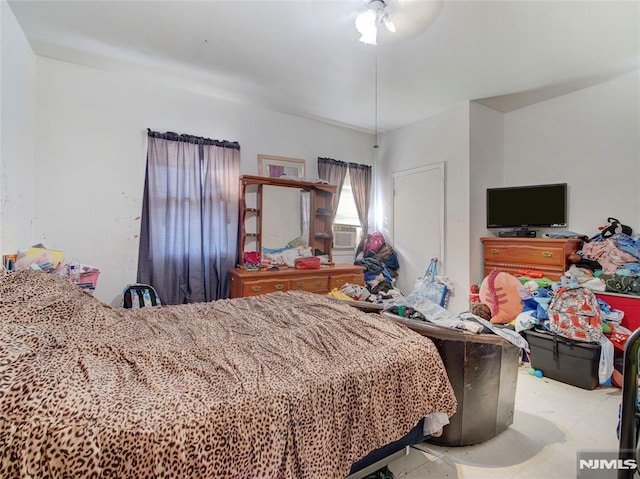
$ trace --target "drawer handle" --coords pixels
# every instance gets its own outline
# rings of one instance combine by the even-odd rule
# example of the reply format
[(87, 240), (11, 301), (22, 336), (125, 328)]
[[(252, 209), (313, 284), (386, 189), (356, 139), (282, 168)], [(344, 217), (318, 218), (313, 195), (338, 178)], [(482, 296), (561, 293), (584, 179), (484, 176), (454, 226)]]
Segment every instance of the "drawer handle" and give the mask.
[(283, 284), (276, 284), (275, 287), (275, 289), (279, 291), (283, 290), (284, 286)]
[(499, 249), (493, 248), (492, 250), (491, 248), (491, 253), (494, 254), (499, 254)]
[(541, 253), (543, 257), (549, 258), (553, 257), (553, 252), (545, 251)]
[(316, 283), (317, 286), (321, 286), (325, 283), (321, 280), (318, 280)]
[(302, 281), (298, 281), (296, 284), (297, 287), (302, 287), (304, 286), (304, 282)]
[(336, 282), (336, 284), (340, 285), (344, 283), (344, 280), (342, 279), (337, 279)]
[(259, 286), (254, 286), (250, 289), (254, 292), (259, 292), (261, 289), (261, 287)]

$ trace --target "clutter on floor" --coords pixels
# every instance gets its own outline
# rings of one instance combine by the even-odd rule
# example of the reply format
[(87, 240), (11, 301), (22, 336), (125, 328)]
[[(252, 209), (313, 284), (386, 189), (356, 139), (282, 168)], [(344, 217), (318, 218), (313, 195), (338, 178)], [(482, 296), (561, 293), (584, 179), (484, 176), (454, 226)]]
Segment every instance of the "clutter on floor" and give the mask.
[(402, 292), (394, 286), (398, 275), (399, 264), (397, 256), (391, 245), (385, 241), (384, 236), (378, 231), (365, 236), (356, 250), (356, 257), (354, 264), (364, 266), (364, 286), (348, 283), (343, 284), (340, 288), (334, 288), (328, 295), (335, 298), (347, 301), (365, 302), (383, 305), (391, 303), (397, 298), (402, 296)]
[[(333, 291), (329, 294), (337, 298), (344, 294), (353, 300), (375, 302), (386, 306), (394, 303), (404, 295), (396, 286), (396, 282), (400, 266), (397, 255), (392, 246), (385, 239), (382, 233), (376, 231), (366, 236), (361, 242), (356, 251), (355, 265), (359, 265), (365, 268), (364, 272), (365, 286), (345, 284), (338, 291)], [(438, 274), (438, 259), (433, 258), (422, 276), (415, 281), (414, 289), (419, 288), (422, 293), (437, 301), (444, 308), (452, 291), (452, 282), (447, 278)]]
[(494, 323), (512, 327), (529, 341), (532, 366), (542, 375), (586, 389), (592, 389), (600, 385), (619, 385), (621, 368), (618, 358), (631, 331), (622, 324), (625, 313), (609, 304), (605, 292), (640, 296), (640, 237), (634, 236), (632, 228), (610, 217), (594, 236), (580, 235), (584, 240), (580, 249), (568, 258), (570, 265), (559, 281), (554, 281), (534, 271), (524, 271), (517, 277), (498, 270), (492, 271), (479, 285), (471, 285), (470, 310)]
[[(607, 291), (640, 295), (640, 238), (631, 236), (633, 230), (612, 217), (591, 237), (572, 232), (572, 236), (584, 239), (583, 247), (569, 258), (570, 266), (558, 282), (535, 271), (523, 270), (517, 276), (495, 269), (481, 283), (471, 285), (469, 311), (455, 316), (445, 310), (450, 280), (437, 274), (437, 259), (432, 260), (422, 277), (417, 280), (410, 295), (404, 296), (393, 286), (398, 266), (394, 251), (379, 231), (367, 236), (358, 249), (356, 263), (365, 267), (365, 286), (346, 285), (331, 294), (357, 301), (374, 301), (384, 305), (384, 311), (408, 319), (426, 321), (445, 327), (465, 330), (470, 333), (494, 332), (526, 350), (534, 366), (534, 373), (588, 389), (603, 385), (618, 385), (621, 369), (618, 356), (631, 332), (622, 323), (625, 313), (594, 293)], [(385, 260), (390, 257), (392, 264)]]
[(437, 274), (437, 258), (433, 259), (407, 297), (394, 287), (399, 266), (396, 254), (379, 231), (367, 236), (358, 249), (355, 263), (365, 267), (365, 287), (347, 284), (331, 292), (332, 296), (346, 300), (376, 302), (383, 305), (383, 311), (412, 320), (427, 321), (445, 327), (465, 330), (470, 333), (491, 332), (502, 336), (525, 350), (534, 367), (534, 373), (590, 390), (600, 385), (619, 385), (621, 368), (618, 356), (631, 332), (622, 323), (625, 313), (594, 293), (608, 291), (640, 295), (640, 238), (631, 236), (633, 229), (610, 217), (595, 236), (578, 235), (585, 240), (581, 248), (569, 258), (571, 264), (559, 281), (554, 281), (535, 271), (523, 270), (518, 276), (496, 269), (487, 275), (481, 283), (472, 285), (469, 298), (469, 311), (455, 316), (445, 310), (450, 280)]

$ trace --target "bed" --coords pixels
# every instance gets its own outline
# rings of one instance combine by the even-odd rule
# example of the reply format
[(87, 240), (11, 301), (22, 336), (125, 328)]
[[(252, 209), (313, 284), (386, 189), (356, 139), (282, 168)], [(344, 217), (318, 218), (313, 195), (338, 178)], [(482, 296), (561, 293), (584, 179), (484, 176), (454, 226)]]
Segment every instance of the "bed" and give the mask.
[(55, 275), (32, 271), (0, 272), (0, 477), (6, 479), (22, 477), (211, 478), (339, 478), (348, 475), (351, 465), (376, 449), (401, 438), (424, 417), (439, 412), (451, 417), (457, 403), (438, 352), (431, 341), (379, 315), (365, 313), (316, 294), (297, 291), (206, 303), (129, 310), (113, 309)]

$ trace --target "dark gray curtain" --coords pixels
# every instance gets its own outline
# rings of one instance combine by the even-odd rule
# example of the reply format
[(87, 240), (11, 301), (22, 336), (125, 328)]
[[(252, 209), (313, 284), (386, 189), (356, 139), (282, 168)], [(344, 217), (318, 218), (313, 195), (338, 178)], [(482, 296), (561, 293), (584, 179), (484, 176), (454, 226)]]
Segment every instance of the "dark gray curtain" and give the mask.
[(160, 133), (149, 131), (145, 185), (144, 191), (137, 282), (150, 284), (155, 288), (164, 304), (177, 304), (207, 301), (228, 297), (230, 285), (227, 272), (235, 265), (237, 250), (240, 148), (238, 143), (214, 140), (172, 133)]
[(335, 195), (334, 195), (332, 208), (334, 217), (337, 210), (342, 189), (349, 165), (347, 163), (329, 158), (324, 158), (318, 157), (318, 172), (319, 178), (327, 181), (328, 183), (337, 187)]
[(372, 168), (368, 165), (353, 163), (349, 163), (349, 174), (351, 186), (358, 215), (362, 228), (362, 237), (365, 238), (368, 233), (368, 218), (370, 202), (370, 197), (372, 177)]

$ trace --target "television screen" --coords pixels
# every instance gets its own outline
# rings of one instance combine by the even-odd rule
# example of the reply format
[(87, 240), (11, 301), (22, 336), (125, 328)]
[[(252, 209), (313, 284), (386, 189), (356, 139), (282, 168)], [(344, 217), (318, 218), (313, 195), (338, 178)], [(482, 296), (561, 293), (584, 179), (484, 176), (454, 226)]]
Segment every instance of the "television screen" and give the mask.
[(487, 189), (486, 203), (487, 223), (487, 228), (518, 227), (567, 227), (567, 183), (561, 184), (555, 184), (494, 188)]

